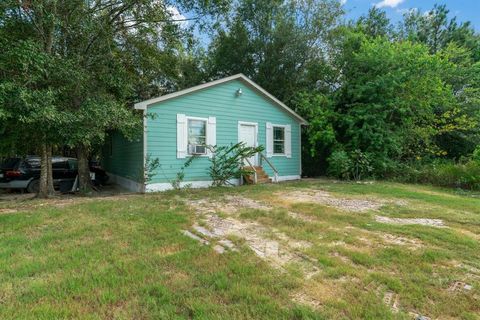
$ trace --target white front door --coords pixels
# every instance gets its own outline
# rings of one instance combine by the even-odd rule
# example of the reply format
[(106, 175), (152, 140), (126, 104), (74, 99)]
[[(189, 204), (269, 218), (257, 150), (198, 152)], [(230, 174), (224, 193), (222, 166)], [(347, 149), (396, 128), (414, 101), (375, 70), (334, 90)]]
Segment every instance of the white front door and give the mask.
[[(256, 147), (257, 145), (257, 126), (256, 124), (252, 124), (240, 123), (239, 126), (239, 142), (244, 142), (246, 146), (252, 147)], [(255, 155), (248, 159), (253, 166), (257, 166), (257, 155)], [(249, 165), (248, 162), (245, 161), (245, 165)]]

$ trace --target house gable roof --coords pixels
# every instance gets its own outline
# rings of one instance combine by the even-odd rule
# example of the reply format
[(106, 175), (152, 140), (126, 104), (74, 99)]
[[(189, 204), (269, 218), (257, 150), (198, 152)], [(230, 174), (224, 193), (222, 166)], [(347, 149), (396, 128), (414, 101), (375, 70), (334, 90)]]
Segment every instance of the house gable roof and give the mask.
[(201, 90), (233, 80), (241, 80), (246, 84), (268, 100), (272, 102), (280, 108), (287, 112), (302, 124), (307, 124), (307, 121), (288, 107), (283, 103), (257, 84), (242, 74), (237, 74), (228, 77), (206, 83), (172, 93), (162, 96), (143, 101), (135, 104), (134, 108), (138, 110), (146, 110), (148, 106), (164, 101), (188, 94), (197, 91)]

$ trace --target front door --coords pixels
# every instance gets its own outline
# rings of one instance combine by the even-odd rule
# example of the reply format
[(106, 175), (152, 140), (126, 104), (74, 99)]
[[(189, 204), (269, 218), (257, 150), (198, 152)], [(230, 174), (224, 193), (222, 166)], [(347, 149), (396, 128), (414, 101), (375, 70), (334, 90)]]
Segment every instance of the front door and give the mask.
[[(257, 125), (252, 123), (252, 124), (241, 123), (239, 126), (239, 142), (244, 142), (246, 146), (251, 147), (256, 147), (257, 145)], [(248, 159), (253, 166), (257, 166), (257, 155), (255, 155)], [(245, 161), (245, 165), (249, 165), (247, 161)]]

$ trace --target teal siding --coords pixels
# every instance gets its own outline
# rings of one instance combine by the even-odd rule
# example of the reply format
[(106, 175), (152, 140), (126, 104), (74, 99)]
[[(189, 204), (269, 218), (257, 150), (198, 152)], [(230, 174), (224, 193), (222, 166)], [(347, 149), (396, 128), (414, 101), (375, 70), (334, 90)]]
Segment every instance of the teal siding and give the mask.
[[(269, 159), (278, 170), (280, 176), (300, 175), (300, 123), (288, 113), (262, 96), (239, 80), (234, 80), (162, 102), (148, 107), (148, 113), (154, 116), (147, 119), (147, 154), (152, 158), (158, 158), (161, 165), (150, 183), (168, 182), (173, 179), (187, 159), (177, 159), (176, 114), (184, 114), (188, 116), (206, 118), (210, 116), (216, 116), (216, 137), (217, 145), (225, 145), (238, 142), (238, 121), (253, 122), (258, 123), (258, 144), (265, 146), (266, 142), (266, 122), (282, 125), (291, 124), (292, 157), (275, 156)], [(210, 180), (207, 171), (210, 163), (208, 158), (204, 157), (195, 160), (185, 171), (185, 181), (201, 181)], [(240, 97), (236, 97), (235, 93), (240, 87), (243, 93)], [(271, 177), (273, 173), (265, 163), (264, 168)]]
[(143, 160), (143, 135), (139, 135), (139, 137), (130, 141), (125, 138), (118, 132), (113, 132), (107, 139), (102, 151), (102, 166), (109, 172), (122, 177), (139, 182), (142, 180)]

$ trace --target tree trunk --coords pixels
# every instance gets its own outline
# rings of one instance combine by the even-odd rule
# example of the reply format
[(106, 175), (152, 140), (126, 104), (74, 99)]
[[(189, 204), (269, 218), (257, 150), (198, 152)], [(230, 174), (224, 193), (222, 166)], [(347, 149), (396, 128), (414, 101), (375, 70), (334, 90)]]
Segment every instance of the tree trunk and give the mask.
[(43, 142), (41, 145), (41, 170), (40, 177), (39, 190), (38, 197), (41, 198), (47, 198), (48, 196), (48, 157), (47, 148), (46, 146)]
[(52, 148), (44, 143), (42, 143), (40, 152), (41, 154), (41, 168), (39, 186), (39, 191), (37, 196), (40, 198), (47, 198), (54, 194), (53, 180), (52, 169), (52, 160), (51, 156), (52, 152)]
[(86, 146), (80, 146), (75, 150), (77, 151), (78, 165), (79, 187), (81, 193), (87, 193), (92, 191), (92, 185), (90, 177), (90, 171), (88, 161), (88, 152)]
[(47, 173), (48, 171), (47, 178), (47, 191), (49, 196), (54, 194), (55, 193), (53, 181), (53, 177), (52, 158), (52, 147), (50, 146), (51, 147), (47, 147)]

